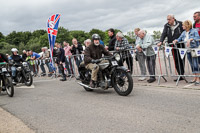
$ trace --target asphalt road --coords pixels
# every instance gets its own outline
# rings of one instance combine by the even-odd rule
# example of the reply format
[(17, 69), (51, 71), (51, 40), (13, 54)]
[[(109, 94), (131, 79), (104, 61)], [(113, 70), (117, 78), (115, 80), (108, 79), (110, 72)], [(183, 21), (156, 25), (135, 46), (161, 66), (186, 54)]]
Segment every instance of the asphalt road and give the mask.
[(161, 87), (149, 86), (139, 83), (135, 83), (133, 92), (127, 97), (120, 96), (112, 89), (106, 91), (100, 90), (96, 90), (93, 92), (87, 92), (73, 80), (71, 81), (61, 82), (57, 80), (37, 80), (36, 78), (34, 85), (36, 87), (28, 88), (19, 87), (15, 89), (15, 94), (13, 98), (10, 98), (6, 95), (0, 94), (0, 107), (4, 109), (23, 121), (25, 124), (36, 132), (41, 133), (200, 133), (200, 90), (186, 89), (159, 86)]

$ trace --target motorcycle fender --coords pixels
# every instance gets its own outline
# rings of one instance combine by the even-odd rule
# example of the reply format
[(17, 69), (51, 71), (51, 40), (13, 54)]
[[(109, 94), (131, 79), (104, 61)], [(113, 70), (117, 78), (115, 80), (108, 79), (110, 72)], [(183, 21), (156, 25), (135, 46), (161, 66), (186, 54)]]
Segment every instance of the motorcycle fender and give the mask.
[(23, 78), (26, 80), (27, 80), (25, 71), (22, 71)]
[(10, 77), (11, 75), (9, 73), (5, 73), (5, 75), (6, 77)]

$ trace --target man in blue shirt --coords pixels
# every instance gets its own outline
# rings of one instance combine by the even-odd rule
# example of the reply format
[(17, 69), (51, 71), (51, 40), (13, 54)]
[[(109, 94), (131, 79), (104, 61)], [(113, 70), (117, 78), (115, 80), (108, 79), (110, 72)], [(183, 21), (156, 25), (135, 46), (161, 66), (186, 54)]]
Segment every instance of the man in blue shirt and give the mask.
[(31, 60), (34, 60), (40, 58), (40, 55), (36, 53), (31, 50), (30, 52), (31, 58)]
[[(30, 59), (33, 60), (39, 59), (40, 57), (40, 55), (36, 53), (31, 50), (30, 49), (29, 53), (31, 57)], [(39, 69), (37, 61), (33, 67), (35, 70), (34, 74), (35, 73), (36, 76), (37, 74)]]

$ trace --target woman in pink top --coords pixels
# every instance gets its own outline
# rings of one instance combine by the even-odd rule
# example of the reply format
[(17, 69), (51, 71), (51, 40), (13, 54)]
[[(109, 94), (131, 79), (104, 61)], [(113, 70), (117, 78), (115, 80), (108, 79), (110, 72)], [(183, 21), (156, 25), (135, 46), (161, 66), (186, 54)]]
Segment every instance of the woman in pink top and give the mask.
[(65, 40), (63, 43), (64, 45), (65, 57), (66, 55), (65, 67), (68, 71), (68, 75), (66, 76), (70, 77), (73, 73), (73, 67), (74, 69), (73, 64), (71, 61), (70, 55), (71, 56), (72, 55), (71, 51), (71, 47), (69, 46), (69, 42), (68, 44)]

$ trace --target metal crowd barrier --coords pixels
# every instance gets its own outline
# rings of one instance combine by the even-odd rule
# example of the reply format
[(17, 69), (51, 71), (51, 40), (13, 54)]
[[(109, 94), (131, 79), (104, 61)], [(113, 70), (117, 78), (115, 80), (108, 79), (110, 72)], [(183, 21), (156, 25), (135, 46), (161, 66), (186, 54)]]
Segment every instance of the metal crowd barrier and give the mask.
[[(147, 58), (147, 57), (144, 52), (140, 52), (138, 51), (134, 48), (129, 49), (125, 50), (125, 52), (127, 57), (131, 55), (133, 57), (131, 58), (127, 58), (127, 61), (124, 61), (124, 66), (131, 68), (131, 66), (128, 66), (132, 64), (132, 76), (135, 77), (141, 77), (138, 80), (142, 77), (144, 78), (153, 77), (157, 77), (158, 79), (158, 84), (160, 84), (161, 77), (166, 83), (167, 81), (168, 80), (164, 77), (168, 76), (168, 73), (166, 65), (166, 59), (164, 55), (163, 50), (158, 48), (157, 45), (153, 45), (152, 47), (155, 53), (155, 55), (153, 58), (152, 56), (148, 57), (148, 59), (150, 62), (151, 64), (151, 60), (153, 62), (155, 58), (155, 68), (151, 70), (155, 71), (155, 75), (154, 73), (153, 75), (149, 73), (146, 62)], [(121, 51), (121, 54), (120, 52), (121, 57), (124, 56)], [(137, 59), (139, 58), (144, 58), (142, 59)], [(132, 60), (134, 61), (131, 61)]]
[[(135, 77), (140, 77), (138, 78), (144, 77), (146, 78), (152, 76), (157, 77), (157, 82), (159, 86), (161, 79), (162, 78), (166, 83), (167, 81), (166, 77), (176, 77), (177, 79), (176, 84), (177, 86), (179, 82), (181, 77), (200, 77), (200, 75), (193, 75), (191, 69), (188, 59), (184, 59), (187, 57), (187, 53), (188, 49), (182, 47), (178, 48), (176, 47), (172, 47), (172, 43), (170, 44), (165, 44), (165, 46), (161, 47), (157, 47), (157, 45), (153, 45), (152, 48), (154, 50), (155, 54), (155, 74), (151, 75), (148, 70), (147, 68), (147, 64), (146, 60), (153, 60), (152, 57), (148, 58), (143, 51), (144, 55), (144, 61), (140, 62), (139, 60), (136, 60), (136, 56), (138, 59), (138, 52), (135, 48), (131, 48), (123, 51), (120, 51), (119, 53), (121, 57), (126, 56), (127, 58), (128, 59), (124, 59), (123, 65), (128, 68), (132, 69), (132, 76)], [(66, 75), (70, 75), (70, 79), (73, 77), (78, 78), (79, 76), (78, 67), (80, 64), (84, 59), (84, 55), (83, 54), (80, 54), (76, 55), (66, 56), (66, 61), (63, 65), (65, 69)], [(45, 63), (46, 60), (50, 61), (48, 60), (50, 59), (42, 60), (44, 59), (40, 59), (38, 60), (34, 60), (34, 63), (36, 70), (38, 76), (39, 69), (38, 65), (42, 63), (46, 64)], [(199, 64), (198, 70), (200, 73), (200, 47), (199, 49), (195, 49), (198, 53), (199, 51), (198, 57), (196, 57)], [(141, 70), (141, 65), (143, 66), (144, 64), (145, 72), (144, 74)], [(184, 74), (181, 74), (180, 69), (184, 68)], [(57, 73), (59, 73), (58, 69), (56, 69)], [(57, 58), (54, 58), (54, 64), (56, 59)], [(110, 51), (112, 53), (117, 51)], [(175, 60), (174, 56), (178, 58)], [(192, 57), (192, 62), (194, 62)], [(56, 67), (56, 64), (53, 65)], [(186, 64), (184, 65), (181, 64)]]
[[(63, 64), (65, 71), (66, 74), (69, 75), (70, 80), (73, 77), (77, 78), (78, 80), (79, 76), (78, 67), (83, 60), (84, 56), (83, 54), (78, 54), (80, 55), (76, 55), (66, 56), (66, 60)], [(46, 59), (39, 59), (33, 60), (33, 66), (32, 64), (33, 69), (32, 70), (36, 76), (40, 77), (39, 72), (42, 72), (40, 68), (39, 67), (42, 63), (43, 65), (48, 64), (48, 66), (45, 66), (45, 71), (47, 72), (48, 67), (50, 67), (49, 65), (50, 59), (48, 58)], [(61, 72), (60, 72), (56, 63), (56, 59), (55, 57), (53, 58), (54, 66), (56, 69), (56, 70), (53, 75), (53, 76), (57, 77)], [(46, 61), (49, 62), (47, 63), (46, 64)], [(67, 66), (66, 64), (67, 62)]]
[[(184, 43), (187, 43), (185, 42), (180, 42), (175, 45), (172, 43), (166, 43), (164, 47), (165, 48), (165, 52), (168, 62), (167, 64), (169, 69), (170, 75), (172, 77), (176, 77), (177, 79), (176, 84), (177, 86), (179, 82), (182, 77), (187, 83), (189, 81), (184, 77), (199, 77), (200, 79), (200, 47), (198, 48), (186, 48)], [(192, 68), (193, 70), (195, 69), (194, 64), (197, 63), (197, 67), (198, 65), (196, 72), (197, 70), (198, 75), (196, 75), (192, 74)], [(191, 57), (188, 53), (192, 53), (190, 52), (193, 51), (195, 52), (197, 57)], [(192, 59), (191, 60), (191, 62), (189, 62), (188, 58)], [(179, 45), (179, 47), (176, 46)], [(189, 57), (187, 56), (189, 55)], [(192, 63), (192, 67), (191, 65)]]

